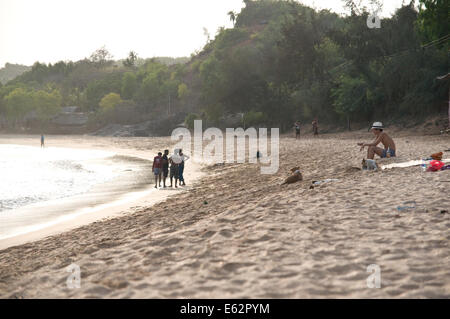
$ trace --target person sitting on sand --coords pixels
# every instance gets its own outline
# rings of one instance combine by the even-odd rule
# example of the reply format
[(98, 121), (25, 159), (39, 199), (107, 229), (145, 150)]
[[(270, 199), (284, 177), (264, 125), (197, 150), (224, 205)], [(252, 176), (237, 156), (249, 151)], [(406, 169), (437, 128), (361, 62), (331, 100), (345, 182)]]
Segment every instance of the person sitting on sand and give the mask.
[(179, 154), (182, 160), (179, 166), (179, 176), (180, 186), (184, 186), (186, 185), (184, 179), (184, 174), (183, 176), (184, 170), (184, 165), (185, 163), (190, 157), (184, 154), (183, 155), (182, 149), (180, 149)]
[[(152, 170), (155, 176), (155, 188), (158, 188), (158, 183), (160, 188), (161, 186), (161, 182), (162, 164), (162, 156), (161, 158), (162, 153), (160, 151), (157, 156), (154, 158), (153, 163)], [(158, 180), (159, 177), (159, 182)]]
[[(368, 149), (367, 154), (367, 159), (374, 159), (375, 154), (379, 155), (381, 158), (392, 157), (396, 157), (396, 147), (394, 142), (392, 138), (387, 134), (383, 130), (383, 124), (380, 122), (375, 122), (372, 126), (371, 130), (373, 134), (374, 134), (376, 138), (374, 142), (370, 143), (359, 143), (356, 145), (361, 146), (362, 151), (367, 145)], [(380, 142), (384, 145), (384, 149), (377, 147)]]
[(182, 160), (178, 153), (179, 151), (180, 150), (176, 149), (175, 148), (174, 153), (169, 159), (170, 167), (170, 183), (171, 181), (170, 187), (173, 187), (173, 177), (175, 180), (175, 188), (178, 188), (177, 183), (178, 183), (179, 173), (179, 165), (181, 164)]
[(162, 171), (163, 183), (163, 187), (166, 188), (166, 178), (168, 177), (169, 167), (169, 160), (168, 158), (169, 150), (165, 150), (163, 155), (162, 158)]

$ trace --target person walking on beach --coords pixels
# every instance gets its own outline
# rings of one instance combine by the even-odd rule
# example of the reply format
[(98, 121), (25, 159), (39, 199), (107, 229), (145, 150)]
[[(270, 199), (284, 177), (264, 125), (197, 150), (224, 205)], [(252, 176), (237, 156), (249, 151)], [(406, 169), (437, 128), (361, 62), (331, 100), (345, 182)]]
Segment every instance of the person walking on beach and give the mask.
[(294, 124), (295, 131), (296, 137), (294, 138), (299, 139), (300, 137), (300, 122), (298, 121), (297, 120)]
[(313, 135), (314, 137), (318, 136), (318, 120), (316, 119), (314, 119), (312, 123)]
[(163, 155), (162, 158), (162, 171), (163, 183), (163, 187), (166, 188), (166, 180), (168, 176), (169, 168), (169, 157), (168, 159), (169, 150), (165, 150)]
[(177, 183), (178, 183), (179, 175), (179, 164), (180, 166), (182, 160), (178, 153), (178, 149), (176, 149), (175, 148), (174, 153), (169, 159), (170, 167), (170, 187), (173, 187), (173, 179), (175, 179), (175, 188), (178, 188)]
[(45, 146), (45, 138), (43, 134), (41, 134), (41, 148), (44, 148)]
[(186, 185), (184, 179), (183, 172), (184, 174), (184, 167), (185, 163), (190, 157), (184, 154), (183, 155), (182, 149), (180, 149), (179, 153), (179, 157), (180, 155), (182, 161), (181, 162), (179, 168), (179, 176), (180, 186), (184, 186)]
[[(367, 154), (367, 159), (374, 159), (374, 155), (376, 154), (382, 158), (388, 158), (396, 156), (396, 148), (395, 144), (393, 140), (387, 133), (383, 132), (383, 124), (380, 122), (374, 122), (371, 128), (372, 133), (375, 135), (375, 141), (371, 143), (358, 143), (357, 145), (361, 147), (361, 152), (367, 145), (368, 149)], [(380, 142), (384, 145), (384, 149), (377, 147)]]
[[(154, 158), (153, 163), (152, 170), (155, 176), (155, 188), (161, 187), (161, 182), (162, 164), (162, 156), (161, 158), (162, 153), (160, 152), (157, 154), (159, 155)], [(158, 180), (159, 178), (159, 182)]]

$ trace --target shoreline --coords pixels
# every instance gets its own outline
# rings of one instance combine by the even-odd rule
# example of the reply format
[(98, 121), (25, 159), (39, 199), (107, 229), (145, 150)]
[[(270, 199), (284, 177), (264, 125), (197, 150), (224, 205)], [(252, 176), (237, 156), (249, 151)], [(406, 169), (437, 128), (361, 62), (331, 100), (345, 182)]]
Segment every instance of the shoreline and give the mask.
[[(160, 189), (156, 190), (152, 180), (149, 186), (143, 188), (131, 190), (118, 195), (113, 199), (97, 204), (82, 203), (87, 194), (71, 196), (58, 200), (50, 201), (53, 209), (56, 209), (64, 203), (74, 211), (62, 215), (51, 221), (35, 224), (31, 228), (35, 228), (35, 230), (25, 231), (0, 239), (0, 250), (36, 241), (81, 227), (96, 222), (127, 215), (139, 209), (147, 208), (170, 197), (181, 193), (190, 188), (189, 186), (176, 189)], [(87, 145), (74, 147), (78, 149), (110, 151), (115, 153), (115, 156), (121, 156), (129, 158), (136, 158), (151, 162), (153, 154), (161, 150), (156, 149), (147, 151), (128, 149), (113, 148), (94, 146), (89, 143)], [(0, 135), (0, 145), (6, 141), (10, 144), (15, 145), (37, 146), (36, 145), (34, 136), (10, 136)], [(193, 162), (189, 162), (185, 175), (190, 184), (195, 182), (202, 176), (201, 169), (201, 165)], [(72, 136), (58, 136), (58, 142), (56, 148), (75, 148), (70, 144)], [(42, 202), (19, 208), (23, 210), (31, 210), (45, 205), (49, 202)], [(170, 138), (163, 138), (168, 140), (167, 149), (171, 143)], [(94, 137), (93, 140), (103, 140), (103, 138)], [(85, 136), (77, 136), (75, 138), (85, 138)], [(76, 208), (77, 204), (83, 206), (80, 208)], [(66, 141), (59, 141), (61, 137)]]

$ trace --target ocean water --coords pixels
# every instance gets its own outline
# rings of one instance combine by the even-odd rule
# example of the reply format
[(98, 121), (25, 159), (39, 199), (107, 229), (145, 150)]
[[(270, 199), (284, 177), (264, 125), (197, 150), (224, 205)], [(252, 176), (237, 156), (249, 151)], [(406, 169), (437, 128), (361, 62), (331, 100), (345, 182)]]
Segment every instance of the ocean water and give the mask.
[(142, 159), (124, 156), (119, 156), (112, 152), (105, 151), (49, 147), (43, 148), (29, 146), (1, 144), (0, 149), (0, 240), (30, 231), (36, 230), (72, 215), (79, 210), (84, 210), (96, 207), (112, 201), (124, 194), (148, 187), (151, 182), (151, 167), (150, 162)]
[(107, 182), (120, 174), (122, 167), (109, 165), (105, 165), (104, 160), (115, 155), (109, 152), (60, 148), (42, 148), (14, 145), (0, 145), (0, 213), (5, 210), (16, 209), (30, 204), (57, 199), (80, 194), (87, 192), (96, 184)]

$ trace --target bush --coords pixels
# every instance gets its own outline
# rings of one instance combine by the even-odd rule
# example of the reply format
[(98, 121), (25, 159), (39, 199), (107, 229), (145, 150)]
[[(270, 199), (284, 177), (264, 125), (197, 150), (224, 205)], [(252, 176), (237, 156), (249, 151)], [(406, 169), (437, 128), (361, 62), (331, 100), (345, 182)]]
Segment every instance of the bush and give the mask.
[(250, 111), (250, 112), (244, 114), (243, 120), (244, 122), (244, 126), (248, 127), (253, 126), (257, 126), (258, 124), (262, 124), (266, 119), (265, 113), (261, 112)]
[(201, 119), (200, 116), (194, 113), (189, 113), (186, 117), (184, 122), (187, 128), (190, 129), (194, 129), (194, 121), (200, 119)]

